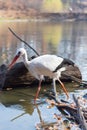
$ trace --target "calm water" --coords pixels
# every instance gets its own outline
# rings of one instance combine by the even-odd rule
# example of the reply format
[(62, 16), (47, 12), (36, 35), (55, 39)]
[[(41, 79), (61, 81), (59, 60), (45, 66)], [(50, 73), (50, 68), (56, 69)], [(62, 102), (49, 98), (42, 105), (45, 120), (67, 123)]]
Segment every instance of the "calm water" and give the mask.
[[(1, 22), (0, 25), (0, 66), (3, 62), (4, 63), (8, 65), (11, 61), (15, 54), (17, 49), (20, 47), (25, 47), (28, 53), (29, 57), (36, 54), (34, 54), (30, 49), (26, 47), (26, 45), (15, 38), (8, 29), (8, 27), (12, 28), (19, 36), (27, 42), (34, 48), (36, 49), (39, 54), (47, 54), (45, 53), (55, 54), (73, 60), (78, 66), (82, 74), (83, 80), (87, 80), (87, 27), (87, 22), (72, 22), (46, 23), (40, 22), (42, 23), (36, 22)], [(35, 93), (37, 88), (31, 89), (33, 88), (27, 88), (25, 89), (18, 89), (0, 93), (0, 117), (2, 117), (0, 121), (0, 130), (15, 130), (15, 129), (19, 130), (19, 128), (22, 130), (35, 130), (35, 124), (41, 121), (36, 107), (34, 106), (33, 101)], [(45, 103), (38, 105), (39, 109), (40, 109), (42, 117), (45, 122), (55, 121), (53, 118), (53, 114), (56, 112), (60, 113), (58, 112), (56, 108), (53, 108), (49, 110), (47, 109), (47, 104)], [(51, 89), (52, 85), (48, 86), (43, 86), (40, 95), (39, 94), (40, 101), (45, 101), (45, 97), (43, 97), (44, 88), (45, 89)], [(68, 84), (67, 86), (71, 85), (72, 89), (69, 89), (71, 96), (75, 89), (72, 84)], [(86, 90), (84, 91), (76, 90), (76, 94), (82, 93), (82, 94), (87, 92)], [(62, 93), (59, 95), (61, 98), (65, 97)]]

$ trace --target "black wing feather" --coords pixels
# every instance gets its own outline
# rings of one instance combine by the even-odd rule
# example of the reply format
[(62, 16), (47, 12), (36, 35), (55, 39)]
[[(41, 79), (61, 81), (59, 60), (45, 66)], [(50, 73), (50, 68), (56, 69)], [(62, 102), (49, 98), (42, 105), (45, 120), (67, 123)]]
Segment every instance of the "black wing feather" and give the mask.
[(66, 65), (70, 65), (74, 66), (74, 62), (66, 58), (64, 58), (62, 62), (53, 72), (54, 73), (58, 71), (56, 70), (58, 70), (64, 66)]

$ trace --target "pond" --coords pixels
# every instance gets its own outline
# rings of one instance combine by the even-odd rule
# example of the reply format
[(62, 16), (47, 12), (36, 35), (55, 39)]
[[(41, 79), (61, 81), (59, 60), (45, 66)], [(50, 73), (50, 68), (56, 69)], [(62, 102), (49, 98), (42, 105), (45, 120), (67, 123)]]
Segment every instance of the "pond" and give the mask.
[[(13, 35), (8, 29), (8, 27), (9, 27), (15, 31), (20, 37), (28, 43), (35, 49), (36, 49), (39, 54), (47, 54), (45, 53), (55, 54), (63, 57), (68, 58), (75, 62), (75, 63), (79, 68), (81, 72), (83, 80), (87, 81), (87, 42), (87, 30), (86, 25), (87, 27), (87, 22), (82, 22), (84, 21), (78, 22), (60, 22), (56, 23), (42, 22), (37, 22), (17, 21), (8, 21), (4, 22), (0, 22), (0, 65), (4, 63), (8, 65), (11, 61), (13, 58), (15, 54), (17, 49), (21, 47), (25, 47), (28, 53), (29, 58), (30, 57), (35, 54), (33, 51), (28, 48), (25, 44), (21, 42), (16, 38)], [(37, 89), (35, 86), (33, 89), (30, 86), (29, 88), (22, 89), (24, 88), (19, 89), (19, 88), (14, 90), (8, 91), (4, 91), (0, 93), (0, 117), (2, 117), (0, 121), (0, 130), (13, 130), (17, 129), (26, 130), (35, 130), (35, 126), (39, 121), (40, 123), (40, 117), (38, 111), (38, 110), (34, 104), (33, 100)], [(47, 109), (47, 105), (48, 105), (45, 101), (47, 97), (45, 96), (44, 95), (45, 91), (52, 89), (52, 84), (51, 84), (49, 85), (42, 86), (41, 93), (40, 91), (39, 99), (40, 99), (38, 107), (41, 112), (41, 115), (44, 121), (47, 122), (55, 121), (55, 119), (53, 119), (53, 114), (56, 113), (61, 113), (54, 107), (50, 109)], [(67, 83), (66, 85), (71, 97), (74, 92), (78, 95), (80, 93), (84, 94), (87, 93), (87, 90), (83, 91), (77, 88), (74, 87), (76, 86), (70, 83)], [(61, 92), (60, 87), (58, 88), (57, 86), (59, 93), (60, 91), (59, 97), (61, 98), (65, 98), (65, 95)]]

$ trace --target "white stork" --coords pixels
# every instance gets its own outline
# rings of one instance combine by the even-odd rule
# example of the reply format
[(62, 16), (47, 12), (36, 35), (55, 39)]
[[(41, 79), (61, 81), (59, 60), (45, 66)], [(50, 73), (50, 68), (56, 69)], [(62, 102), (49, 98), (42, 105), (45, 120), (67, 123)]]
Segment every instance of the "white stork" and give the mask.
[(31, 74), (33, 76), (38, 80), (39, 80), (39, 84), (38, 88), (34, 101), (36, 104), (36, 100), (40, 91), (41, 87), (41, 83), (44, 78), (44, 76), (47, 76), (53, 79), (53, 84), (55, 96), (57, 96), (56, 93), (56, 88), (55, 81), (58, 80), (61, 85), (62, 88), (65, 93), (66, 93), (67, 97), (69, 97), (68, 93), (64, 85), (60, 80), (61, 74), (61, 72), (66, 70), (66, 67), (63, 66), (64, 64), (73, 65), (75, 64), (71, 61), (66, 59), (65, 59), (61, 57), (59, 57), (55, 55), (45, 54), (47, 55), (42, 55), (33, 59), (30, 62), (28, 59), (27, 53), (25, 49), (23, 48), (19, 48), (16, 54), (16, 55), (11, 63), (8, 68), (9, 69), (10, 69), (21, 55), (23, 57), (23, 61), (25, 65), (25, 66)]

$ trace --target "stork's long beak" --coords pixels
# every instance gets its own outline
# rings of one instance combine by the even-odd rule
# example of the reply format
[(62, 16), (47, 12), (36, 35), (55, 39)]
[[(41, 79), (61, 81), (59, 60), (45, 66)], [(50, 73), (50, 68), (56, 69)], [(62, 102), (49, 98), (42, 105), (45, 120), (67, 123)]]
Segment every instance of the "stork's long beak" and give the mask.
[(10, 70), (15, 63), (19, 57), (19, 55), (16, 55), (9, 66), (8, 65), (8, 70)]

